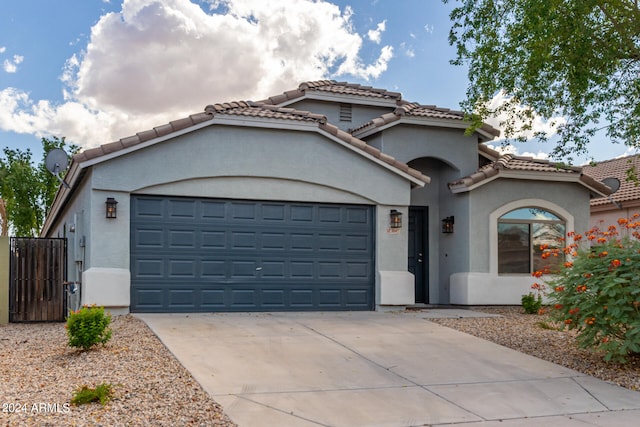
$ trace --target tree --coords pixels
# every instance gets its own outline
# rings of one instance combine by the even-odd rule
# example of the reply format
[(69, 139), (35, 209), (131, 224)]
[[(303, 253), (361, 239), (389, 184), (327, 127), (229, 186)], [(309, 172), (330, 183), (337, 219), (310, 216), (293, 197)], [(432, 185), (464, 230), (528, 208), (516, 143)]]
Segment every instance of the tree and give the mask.
[(64, 138), (53, 137), (53, 139), (42, 138), (43, 159), (37, 166), (33, 163), (31, 150), (26, 150), (3, 148), (4, 158), (0, 158), (0, 199), (4, 214), (2, 220), (2, 232), (6, 235), (9, 228), (17, 235), (26, 236), (37, 236), (42, 226), (47, 212), (52, 203), (59, 184), (56, 178), (45, 167), (44, 158), (49, 151), (54, 148), (66, 149), (73, 154), (78, 152), (80, 148), (74, 145), (67, 146)]
[[(561, 115), (562, 120), (557, 120), (559, 139), (551, 155), (571, 160), (571, 154), (587, 153), (587, 144), (596, 132), (603, 130), (613, 142), (620, 142), (632, 147), (640, 147), (640, 12), (638, 0), (458, 0), (460, 4), (451, 11), (452, 27), (448, 41), (457, 48), (457, 58), (451, 62), (456, 65), (469, 65), (469, 83), (466, 100), (461, 105), (472, 125), (469, 132), (478, 128), (486, 118), (496, 115), (507, 117), (502, 124), (506, 138), (517, 139), (520, 132), (531, 131), (535, 114), (552, 121)], [(508, 100), (497, 106), (488, 104), (490, 100), (502, 91)], [(542, 140), (548, 140), (549, 133), (539, 132), (535, 136)]]

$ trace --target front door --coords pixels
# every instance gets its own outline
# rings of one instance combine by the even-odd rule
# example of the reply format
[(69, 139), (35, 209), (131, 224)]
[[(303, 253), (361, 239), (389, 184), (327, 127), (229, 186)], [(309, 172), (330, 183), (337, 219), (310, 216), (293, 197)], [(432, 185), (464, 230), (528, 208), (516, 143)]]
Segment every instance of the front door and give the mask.
[(428, 240), (426, 235), (428, 220), (428, 207), (410, 207), (409, 212), (408, 237), (409, 241), (408, 246), (408, 271), (414, 274), (415, 282), (415, 303), (429, 303), (428, 286), (428, 267), (427, 248), (426, 244)]

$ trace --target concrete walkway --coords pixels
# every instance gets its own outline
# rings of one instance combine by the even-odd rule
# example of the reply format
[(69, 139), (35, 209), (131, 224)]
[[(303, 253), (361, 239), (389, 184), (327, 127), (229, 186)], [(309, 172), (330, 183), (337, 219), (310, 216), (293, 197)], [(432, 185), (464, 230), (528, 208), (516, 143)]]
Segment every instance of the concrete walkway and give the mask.
[[(265, 426), (292, 427), (342, 426), (348, 427), (450, 425), (511, 427), (516, 426), (637, 426), (640, 419), (640, 393), (621, 388), (565, 368), (441, 326), (428, 321), (429, 312), (399, 312), (188, 314), (138, 314), (211, 396), (224, 407), (225, 412), (241, 427)], [(432, 315), (457, 317), (471, 314), (468, 310), (445, 311), (435, 310)]]

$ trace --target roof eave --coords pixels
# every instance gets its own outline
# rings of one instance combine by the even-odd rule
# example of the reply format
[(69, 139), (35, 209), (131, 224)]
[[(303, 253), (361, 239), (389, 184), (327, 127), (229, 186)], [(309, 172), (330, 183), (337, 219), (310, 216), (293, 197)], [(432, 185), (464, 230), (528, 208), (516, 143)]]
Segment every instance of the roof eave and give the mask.
[(47, 236), (52, 226), (56, 222), (61, 211), (67, 201), (73, 194), (79, 181), (83, 175), (83, 170), (82, 166), (72, 160), (72, 161), (67, 173), (64, 178), (64, 182), (68, 184), (68, 188), (62, 185), (59, 186), (57, 190), (49, 212), (46, 216), (42, 228), (40, 232), (40, 236)]
[(604, 197), (609, 196), (610, 189), (603, 184), (583, 174), (571, 173), (562, 173), (527, 171), (517, 171), (505, 169), (494, 169), (496, 173), (480, 181), (465, 183), (463, 179), (460, 183), (448, 186), (453, 193), (469, 192), (490, 182), (499, 178), (529, 180), (577, 183), (587, 188), (593, 196), (595, 194)]
[(378, 98), (363, 96), (352, 94), (344, 94), (315, 91), (305, 91), (302, 95), (296, 98), (290, 98), (276, 104), (277, 105), (283, 107), (299, 102), (306, 99), (333, 102), (356, 104), (360, 105), (375, 106), (391, 108), (397, 107), (397, 100), (390, 98)]
[[(397, 120), (388, 122), (379, 126), (367, 127), (363, 129), (353, 132), (353, 135), (359, 138), (365, 138), (394, 126), (404, 124), (423, 126), (441, 127), (466, 130), (470, 124), (461, 120), (451, 119), (445, 119), (418, 117), (415, 117), (403, 115), (404, 116), (398, 116)], [(499, 131), (491, 132), (490, 130), (483, 127), (476, 130), (476, 134), (480, 135), (480, 142), (486, 142), (494, 139), (501, 134)]]

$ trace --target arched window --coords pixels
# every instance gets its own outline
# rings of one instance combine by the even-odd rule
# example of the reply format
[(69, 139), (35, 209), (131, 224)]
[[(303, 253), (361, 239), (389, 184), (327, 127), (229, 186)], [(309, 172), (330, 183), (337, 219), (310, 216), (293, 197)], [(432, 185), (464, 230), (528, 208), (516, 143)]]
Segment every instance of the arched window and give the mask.
[(546, 245), (550, 248), (560, 248), (564, 246), (563, 241), (566, 231), (565, 221), (555, 214), (546, 210), (534, 207), (526, 207), (513, 210), (499, 217), (498, 222), (498, 274), (530, 274), (535, 271), (541, 271), (547, 269), (553, 271), (557, 269), (558, 264), (564, 261), (562, 254), (557, 257), (551, 257), (544, 260), (541, 256), (540, 245)]

